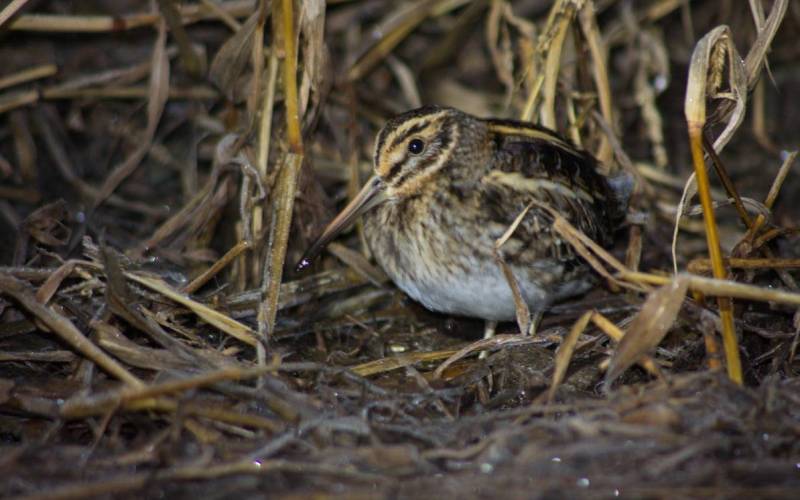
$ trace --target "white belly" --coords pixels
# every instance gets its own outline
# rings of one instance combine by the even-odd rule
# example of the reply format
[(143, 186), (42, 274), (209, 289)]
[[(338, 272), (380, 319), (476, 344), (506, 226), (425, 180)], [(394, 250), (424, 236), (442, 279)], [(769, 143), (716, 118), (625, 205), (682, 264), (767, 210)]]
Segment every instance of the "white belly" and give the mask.
[[(433, 311), (500, 321), (515, 320), (516, 313), (512, 290), (499, 268), (493, 262), (489, 265), (497, 268), (492, 269), (485, 266), (465, 275), (428, 274), (411, 277), (401, 273), (391, 277), (397, 286), (412, 298)], [(542, 311), (550, 305), (552, 298), (544, 289), (530, 282), (526, 283), (517, 278), (521, 292), (529, 308), (534, 311)]]

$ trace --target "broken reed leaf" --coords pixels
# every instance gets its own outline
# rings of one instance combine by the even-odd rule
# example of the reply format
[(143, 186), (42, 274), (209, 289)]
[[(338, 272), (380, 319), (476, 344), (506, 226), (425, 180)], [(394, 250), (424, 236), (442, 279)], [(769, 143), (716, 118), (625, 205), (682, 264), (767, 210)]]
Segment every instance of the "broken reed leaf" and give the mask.
[(744, 65), (746, 72), (748, 87), (752, 88), (758, 80), (762, 67), (766, 60), (766, 57), (778, 28), (783, 20), (789, 5), (789, 0), (777, 0), (773, 4), (768, 17), (763, 25), (759, 26), (760, 22), (756, 21), (756, 25), (759, 29), (757, 38), (753, 43), (744, 61)]
[(617, 346), (609, 364), (605, 379), (605, 384), (608, 388), (614, 380), (628, 368), (641, 359), (643, 355), (648, 354), (659, 344), (675, 322), (689, 287), (689, 279), (685, 276), (679, 276), (670, 283), (652, 292), (644, 303), (640, 311), (635, 317), (629, 326), (627, 331)]
[(302, 116), (309, 107), (308, 98), (319, 99), (328, 74), (329, 57), (325, 42), (326, 4), (325, 0), (303, 0), (301, 4), (299, 19), (300, 40), (304, 42), (302, 50), (303, 72), (309, 78), (304, 78), (300, 90), (300, 112)]
[(502, 253), (502, 247), (514, 233), (532, 206), (530, 202), (516, 217), (503, 234), (495, 241), (493, 254), (495, 262), (500, 268), (511, 290), (515, 306), (515, 312), (517, 324), (521, 334), (528, 335), (532, 333), (530, 328), (535, 328), (536, 324), (532, 320), (530, 310), (527, 303), (524, 299), (517, 279), (512, 270), (505, 260)]
[(36, 293), (37, 300), (43, 304), (47, 304), (55, 294), (63, 281), (65, 279), (73, 272), (77, 263), (77, 260), (68, 260), (56, 269), (45, 281), (39, 288)]
[(547, 402), (553, 402), (558, 387), (564, 379), (578, 339), (588, 325), (595, 311), (590, 310), (585, 312), (573, 325), (569, 333), (563, 340), (556, 352), (553, 375), (550, 387), (548, 393)]
[(0, 272), (0, 294), (4, 293), (12, 297), (34, 316), (69, 345), (113, 376), (134, 387), (142, 385), (140, 380), (114, 359), (100, 349), (76, 327), (72, 321), (37, 300), (32, 288), (26, 283)]

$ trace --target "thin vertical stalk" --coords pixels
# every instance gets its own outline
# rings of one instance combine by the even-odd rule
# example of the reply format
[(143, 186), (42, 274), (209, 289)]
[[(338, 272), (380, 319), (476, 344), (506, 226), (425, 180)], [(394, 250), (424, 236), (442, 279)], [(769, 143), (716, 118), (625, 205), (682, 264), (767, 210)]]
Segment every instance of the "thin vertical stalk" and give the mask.
[(293, 4), (293, 0), (282, 0), (282, 3), (274, 2), (273, 7), (281, 12), (273, 12), (274, 31), (278, 34), (277, 28), (280, 23), (284, 53), (283, 70), (283, 78), (286, 113), (287, 138), (289, 151), (284, 157), (272, 197), (273, 203), (273, 213), (268, 242), (267, 259), (262, 280), (262, 294), (264, 298), (259, 308), (258, 319), (258, 330), (263, 341), (269, 338), (274, 330), (284, 263), (287, 249), (298, 177), (303, 161), (303, 151), (299, 115), (297, 84), (297, 56), (295, 42)]
[[(714, 212), (708, 175), (705, 166), (702, 143), (703, 125), (690, 120), (689, 127), (690, 144), (699, 197), (702, 205), (706, 235), (713, 276), (718, 279), (727, 279), (727, 272), (724, 266), (718, 232)], [(722, 325), (723, 348), (725, 353), (728, 376), (738, 384), (742, 384), (743, 380), (739, 353), (733, 319), (732, 301), (727, 297), (717, 297)]]

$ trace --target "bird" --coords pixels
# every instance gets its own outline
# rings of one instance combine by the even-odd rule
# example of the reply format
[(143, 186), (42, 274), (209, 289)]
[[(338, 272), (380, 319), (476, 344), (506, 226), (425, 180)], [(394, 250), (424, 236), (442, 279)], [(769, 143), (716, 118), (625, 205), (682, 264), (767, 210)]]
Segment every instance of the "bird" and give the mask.
[[(363, 233), (373, 257), (399, 289), (430, 310), (451, 315), (482, 318), (490, 325), (519, 318), (511, 282), (497, 259), (501, 259), (516, 280), (519, 293), (533, 317), (538, 317), (555, 303), (586, 293), (599, 281), (592, 268), (552, 229), (553, 217), (547, 206), (603, 246), (612, 244), (614, 232), (622, 225), (634, 180), (627, 174), (609, 178), (598, 171), (599, 161), (552, 130), (522, 121), (477, 117), (454, 108), (429, 105), (400, 114), (386, 122), (375, 138), (374, 174), (346, 207), (330, 222), (297, 263), (297, 271), (308, 267), (321, 251), (359, 216), (363, 217)], [(497, 242), (521, 216), (511, 234), (498, 249)]]

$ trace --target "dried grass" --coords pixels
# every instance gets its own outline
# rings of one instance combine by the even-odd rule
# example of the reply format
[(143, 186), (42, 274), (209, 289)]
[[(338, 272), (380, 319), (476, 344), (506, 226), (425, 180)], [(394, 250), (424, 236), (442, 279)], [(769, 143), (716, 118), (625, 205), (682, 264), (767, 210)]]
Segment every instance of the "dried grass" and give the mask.
[[(424, 497), (436, 495), (531, 497), (792, 497), (797, 492), (800, 314), (797, 189), (796, 148), (796, 41), (800, 12), (792, 2), (561, 0), (554, 1), (218, 0), (142, 3), (13, 0), (0, 9), (0, 57), (0, 356), (0, 495), (33, 498), (111, 496), (263, 496)], [(372, 137), (386, 117), (432, 101), (499, 117), (531, 119), (556, 129), (601, 159), (605, 171), (625, 170), (638, 179), (632, 207), (616, 248), (606, 251), (553, 211), (553, 227), (605, 280), (590, 296), (552, 307), (533, 336), (516, 335), (529, 329), (529, 314), (520, 306), (519, 326), (508, 323), (493, 339), (480, 340), (480, 322), (434, 315), (403, 299), (369, 260), (360, 230), (333, 246), (311, 274), (295, 274), (291, 266), (344, 198), (355, 193), (370, 169)]]

